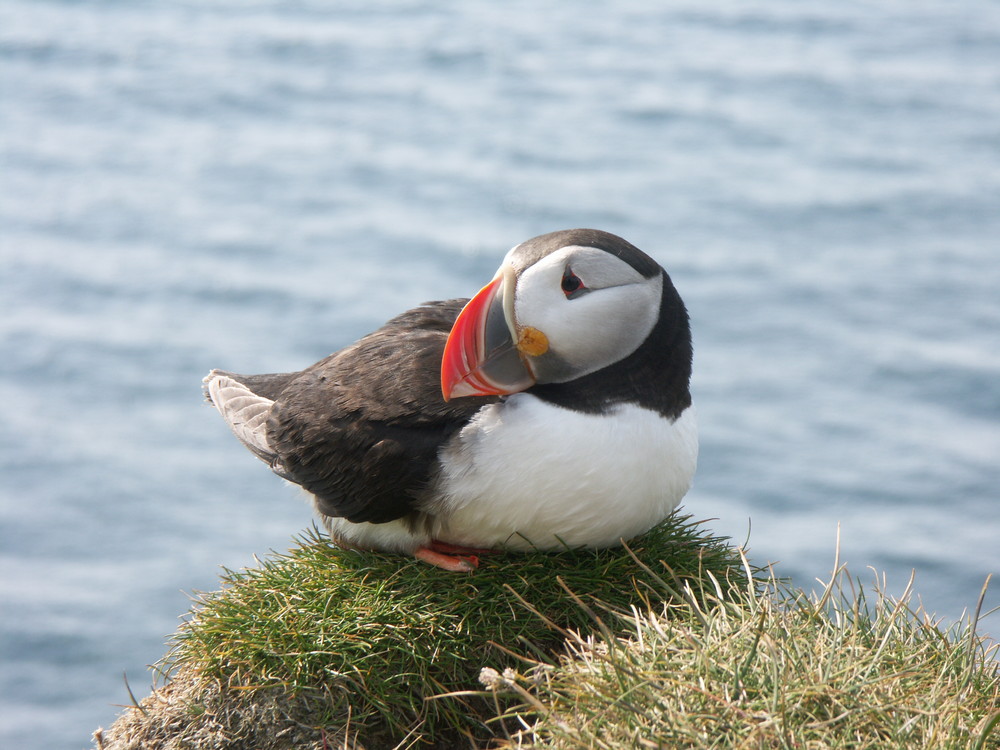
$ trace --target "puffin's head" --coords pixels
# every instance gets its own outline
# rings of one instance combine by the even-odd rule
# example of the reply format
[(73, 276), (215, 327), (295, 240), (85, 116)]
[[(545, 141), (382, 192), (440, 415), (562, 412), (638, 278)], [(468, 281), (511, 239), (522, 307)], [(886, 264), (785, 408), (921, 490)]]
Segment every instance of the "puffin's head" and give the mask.
[(525, 390), (537, 383), (562, 383), (592, 373), (627, 357), (643, 343), (658, 320), (664, 283), (664, 270), (649, 256), (615, 235), (596, 230), (574, 229), (542, 235), (516, 246), (506, 256), (493, 279), (461, 311), (448, 338), (442, 362), (442, 390), (445, 400), (455, 397), (510, 394)]

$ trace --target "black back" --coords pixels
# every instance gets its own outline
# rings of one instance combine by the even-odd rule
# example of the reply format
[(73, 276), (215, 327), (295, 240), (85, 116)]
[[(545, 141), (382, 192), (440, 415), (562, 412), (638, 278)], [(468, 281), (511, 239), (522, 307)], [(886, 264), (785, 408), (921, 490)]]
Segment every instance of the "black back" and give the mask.
[(440, 365), (447, 336), (466, 299), (428, 303), (394, 318), (378, 330), (345, 349), (321, 361), (287, 381), (275, 401), (268, 424), (268, 441), (276, 453), (281, 474), (315, 494), (319, 512), (353, 522), (386, 522), (408, 515), (431, 476), (440, 446), (486, 404), (498, 400), (494, 397), (463, 398), (445, 402), (441, 394)]

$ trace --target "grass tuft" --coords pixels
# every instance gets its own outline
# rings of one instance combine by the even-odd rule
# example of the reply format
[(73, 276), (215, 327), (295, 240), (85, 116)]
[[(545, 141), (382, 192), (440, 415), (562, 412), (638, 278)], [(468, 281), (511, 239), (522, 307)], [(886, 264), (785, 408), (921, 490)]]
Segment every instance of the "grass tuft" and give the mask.
[(628, 635), (570, 633), (566, 655), (494, 678), (495, 670), (488, 670), (483, 681), (493, 693), (518, 699), (499, 714), (521, 721), (522, 729), (507, 736), (512, 748), (724, 748), (735, 747), (814, 748), (841, 747), (1000, 748), (1000, 677), (996, 646), (975, 633), (977, 614), (946, 631), (910, 602), (910, 588), (897, 600), (887, 595), (878, 579), (870, 593), (840, 567), (819, 594), (808, 595), (772, 578), (764, 588), (746, 587), (733, 596), (713, 601), (706, 593), (617, 616)]

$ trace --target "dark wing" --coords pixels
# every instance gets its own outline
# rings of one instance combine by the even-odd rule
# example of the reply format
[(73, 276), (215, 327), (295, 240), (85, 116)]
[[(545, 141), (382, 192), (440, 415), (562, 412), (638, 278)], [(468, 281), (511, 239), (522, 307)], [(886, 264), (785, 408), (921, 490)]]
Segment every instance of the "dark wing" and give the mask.
[(270, 409), (266, 440), (276, 455), (274, 470), (315, 494), (320, 512), (355, 522), (386, 522), (409, 514), (432, 473), (440, 446), (485, 404), (498, 400), (494, 397), (457, 399), (446, 403), (441, 395), (440, 368), (446, 337), (466, 299), (429, 303), (398, 316), (357, 343), (313, 365), (286, 384)]

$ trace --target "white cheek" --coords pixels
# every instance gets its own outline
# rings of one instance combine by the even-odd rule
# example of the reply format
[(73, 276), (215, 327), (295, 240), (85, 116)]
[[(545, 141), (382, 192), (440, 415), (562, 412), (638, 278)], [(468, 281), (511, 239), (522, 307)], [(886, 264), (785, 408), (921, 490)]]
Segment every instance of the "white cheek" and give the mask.
[(516, 305), (517, 325), (535, 327), (545, 334), (549, 341), (551, 351), (573, 367), (575, 377), (593, 372), (626, 357), (638, 348), (649, 334), (658, 319), (662, 286), (661, 277), (642, 282), (595, 290), (574, 299), (567, 299), (560, 288), (562, 265), (555, 269), (538, 269), (543, 272), (524, 276), (518, 289)]

